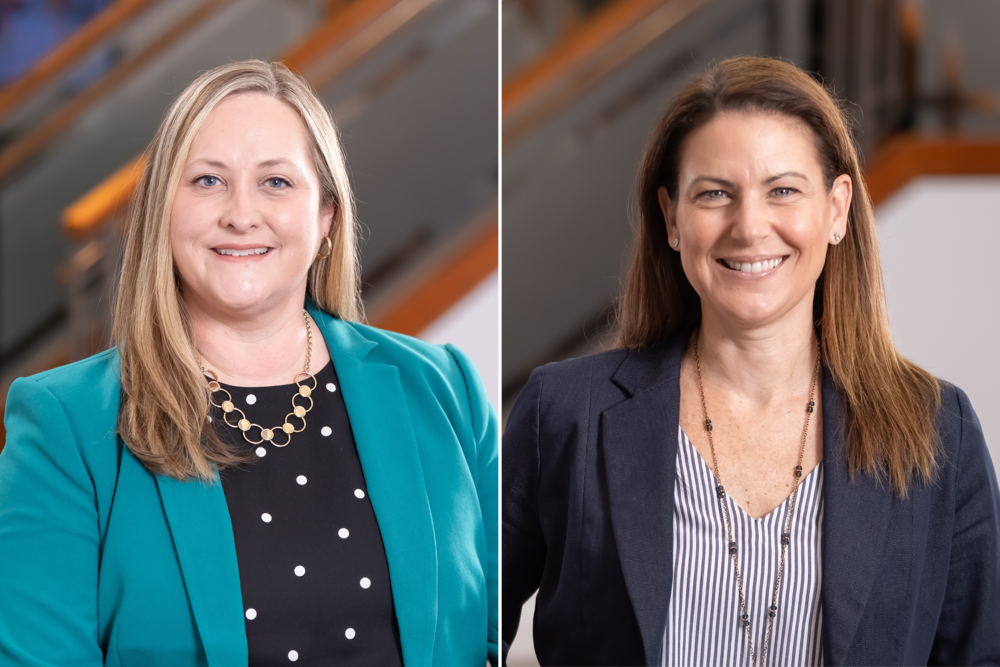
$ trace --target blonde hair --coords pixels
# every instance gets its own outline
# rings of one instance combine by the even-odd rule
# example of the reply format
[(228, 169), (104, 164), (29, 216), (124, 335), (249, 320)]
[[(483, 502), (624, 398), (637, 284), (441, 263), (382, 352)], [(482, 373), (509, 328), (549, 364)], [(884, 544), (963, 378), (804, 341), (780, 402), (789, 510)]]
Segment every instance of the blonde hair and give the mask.
[(113, 336), (121, 363), (122, 394), (117, 429), (126, 445), (152, 472), (180, 479), (214, 480), (213, 465), (222, 468), (246, 462), (244, 457), (221, 442), (206, 419), (209, 409), (208, 394), (180, 295), (169, 238), (171, 208), (192, 141), (211, 111), (226, 97), (242, 93), (263, 93), (296, 109), (310, 136), (313, 161), (319, 180), (322, 205), (332, 205), (335, 211), (331, 230), (332, 250), (326, 258), (315, 260), (309, 271), (307, 293), (322, 310), (347, 320), (360, 320), (359, 266), (354, 205), (342, 151), (330, 113), (305, 81), (281, 64), (250, 60), (220, 66), (199, 76), (171, 105), (146, 153), (146, 165), (130, 205), (124, 242), (123, 262), (114, 315)]
[(887, 477), (892, 487), (904, 498), (914, 475), (929, 483), (936, 474), (941, 448), (934, 421), (941, 402), (937, 379), (899, 354), (891, 338), (872, 205), (863, 177), (847, 114), (821, 85), (795, 66), (769, 58), (739, 57), (721, 61), (691, 80), (672, 101), (649, 141), (638, 179), (640, 220), (635, 233), (634, 253), (617, 307), (620, 347), (631, 348), (647, 346), (693, 329), (701, 319), (700, 300), (683, 271), (678, 255), (671, 250), (657, 191), (663, 185), (673, 201), (677, 198), (679, 161), (685, 137), (723, 111), (775, 113), (799, 119), (812, 130), (828, 190), (838, 175), (849, 174), (854, 186), (845, 237), (827, 250), (826, 264), (816, 286), (814, 318), (822, 346), (823, 360), (846, 400), (845, 455), (852, 478), (859, 471)]

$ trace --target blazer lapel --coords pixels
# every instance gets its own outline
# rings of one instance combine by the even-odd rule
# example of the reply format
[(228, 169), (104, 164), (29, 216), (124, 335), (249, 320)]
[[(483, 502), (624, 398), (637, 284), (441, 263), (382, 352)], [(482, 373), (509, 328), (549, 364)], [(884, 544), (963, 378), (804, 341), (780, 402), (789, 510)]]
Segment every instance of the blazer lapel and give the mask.
[(672, 576), (672, 549), (673, 493), (675, 480), (680, 391), (680, 363), (683, 350), (683, 337), (678, 337), (666, 348), (633, 351), (625, 359), (611, 380), (632, 397), (602, 413), (600, 451), (606, 467), (611, 521), (625, 581), (642, 636), (647, 664), (658, 663), (670, 597)]
[(887, 502), (886, 491), (882, 482), (867, 474), (857, 474), (851, 483), (843, 448), (844, 408), (841, 395), (829, 373), (824, 369), (823, 385), (824, 513), (822, 524), (822, 589), (824, 661), (829, 665), (841, 665), (846, 663), (885, 551), (891, 512), (891, 502)]
[(419, 452), (398, 367), (365, 359), (378, 344), (368, 340), (347, 323), (310, 308), (310, 312), (323, 333), (339, 378), (369, 493), (380, 529), (389, 566), (392, 592), (405, 664), (414, 667), (431, 665), (437, 620), (437, 559), (435, 535)]
[(169, 477), (157, 476), (156, 481), (200, 637), (210, 666), (246, 665), (247, 649), (238, 566), (230, 516), (220, 481), (217, 474), (213, 485), (198, 481), (181, 482)]

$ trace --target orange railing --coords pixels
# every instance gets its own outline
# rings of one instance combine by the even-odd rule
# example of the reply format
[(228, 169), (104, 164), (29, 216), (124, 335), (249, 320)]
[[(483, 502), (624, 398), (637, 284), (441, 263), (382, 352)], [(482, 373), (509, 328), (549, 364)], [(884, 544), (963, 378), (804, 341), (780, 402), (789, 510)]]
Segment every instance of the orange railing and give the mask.
[(878, 206), (916, 177), (922, 176), (967, 175), (1000, 175), (1000, 138), (946, 136), (930, 137), (914, 135), (900, 135), (888, 141), (879, 152), (876, 158), (866, 171), (868, 188), (874, 204)]

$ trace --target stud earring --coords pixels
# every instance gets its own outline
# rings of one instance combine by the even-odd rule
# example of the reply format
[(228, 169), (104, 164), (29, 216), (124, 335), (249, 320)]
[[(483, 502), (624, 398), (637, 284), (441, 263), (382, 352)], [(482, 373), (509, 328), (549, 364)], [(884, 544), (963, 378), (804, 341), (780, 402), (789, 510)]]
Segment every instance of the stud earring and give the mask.
[(675, 238), (672, 243), (672, 247), (675, 248), (677, 248), (679, 244), (679, 238)]
[(835, 232), (834, 236), (835, 242), (839, 242), (841, 240), (841, 236), (839, 232)]

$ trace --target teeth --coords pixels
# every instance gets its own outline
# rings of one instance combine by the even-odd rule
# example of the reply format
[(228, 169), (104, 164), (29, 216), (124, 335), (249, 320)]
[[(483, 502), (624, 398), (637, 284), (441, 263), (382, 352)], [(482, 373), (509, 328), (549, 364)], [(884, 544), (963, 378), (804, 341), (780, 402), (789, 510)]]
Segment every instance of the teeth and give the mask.
[(770, 270), (776, 267), (782, 262), (782, 258), (750, 263), (746, 262), (742, 263), (730, 260), (724, 260), (727, 266), (734, 270), (749, 273), (758, 273)]
[(256, 248), (244, 250), (228, 249), (214, 249), (218, 254), (223, 255), (242, 257), (247, 256), (264, 254), (269, 251), (267, 247), (263, 247), (259, 248)]

